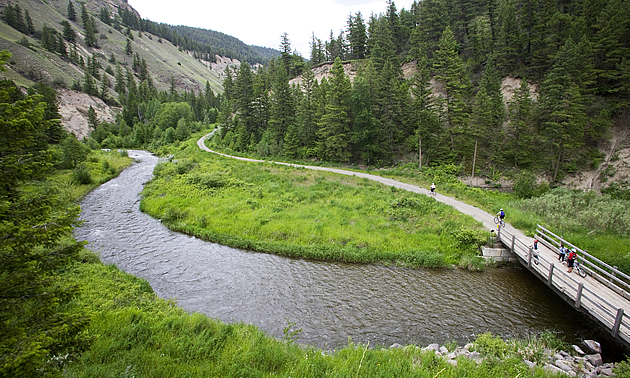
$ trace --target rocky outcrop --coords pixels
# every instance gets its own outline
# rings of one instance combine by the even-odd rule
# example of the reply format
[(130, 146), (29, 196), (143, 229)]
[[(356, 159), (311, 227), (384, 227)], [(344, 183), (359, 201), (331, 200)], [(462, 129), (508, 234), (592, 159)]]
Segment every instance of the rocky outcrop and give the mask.
[(100, 99), (81, 92), (65, 89), (58, 90), (59, 110), (61, 117), (61, 122), (64, 129), (74, 134), (80, 140), (88, 136), (90, 130), (88, 125), (87, 116), (90, 105), (96, 111), (98, 122), (115, 122), (115, 111), (111, 108)]

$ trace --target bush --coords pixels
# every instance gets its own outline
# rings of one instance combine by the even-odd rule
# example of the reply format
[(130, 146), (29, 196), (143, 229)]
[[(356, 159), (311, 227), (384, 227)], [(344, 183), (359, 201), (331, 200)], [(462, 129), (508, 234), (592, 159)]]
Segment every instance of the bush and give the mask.
[(514, 193), (520, 198), (530, 198), (535, 195), (536, 187), (536, 176), (532, 172), (524, 170), (519, 173), (514, 183)]
[(93, 180), (92, 179), (90, 172), (85, 163), (79, 163), (73, 171), (73, 179), (80, 184), (87, 185), (87, 184), (91, 184)]

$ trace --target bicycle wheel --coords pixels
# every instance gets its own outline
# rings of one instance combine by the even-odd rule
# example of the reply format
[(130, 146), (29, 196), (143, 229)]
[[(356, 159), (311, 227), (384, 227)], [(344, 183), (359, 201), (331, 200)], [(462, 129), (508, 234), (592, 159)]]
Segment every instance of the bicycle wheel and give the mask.
[(578, 265), (576, 268), (579, 275), (583, 278), (585, 278), (587, 275), (587, 273), (581, 265)]
[(500, 222), (499, 218), (498, 217), (494, 217), (494, 222), (495, 224), (499, 224)]
[(539, 263), (539, 257), (536, 255), (534, 258), (534, 262), (537, 266)]

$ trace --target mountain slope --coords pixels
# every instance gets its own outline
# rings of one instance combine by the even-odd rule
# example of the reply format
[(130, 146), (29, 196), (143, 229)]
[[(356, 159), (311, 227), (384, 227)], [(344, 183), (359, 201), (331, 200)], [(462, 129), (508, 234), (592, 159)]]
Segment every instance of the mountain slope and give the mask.
[[(41, 38), (44, 25), (60, 35), (64, 32), (61, 22), (68, 21), (77, 35), (76, 51), (84, 62), (94, 55), (104, 70), (110, 65), (114, 73), (119, 66), (124, 73), (127, 68), (131, 71), (135, 54), (145, 61), (157, 90), (169, 90), (172, 82), (178, 91), (203, 91), (207, 80), (214, 92), (222, 93), (222, 75), (225, 64), (213, 65), (210, 60), (240, 64), (234, 56), (241, 56), (263, 61), (274, 55), (274, 50), (246, 45), (239, 40), (221, 33), (198, 29), (180, 27), (181, 30), (191, 31), (191, 35), (178, 36), (175, 27), (140, 19), (138, 13), (123, 0), (89, 0), (84, 3), (98, 31), (96, 38), (98, 48), (87, 47), (81, 15), (81, 3), (72, 2), (77, 15), (75, 22), (67, 19), (68, 1), (44, 1), (40, 0), (11, 2), (1, 0), (0, 5), (5, 10), (8, 4), (19, 5), (23, 13), (28, 12), (36, 32), (31, 35), (25, 35), (4, 22), (0, 22), (0, 49), (7, 49), (13, 54), (4, 77), (11, 79), (22, 86), (29, 86), (38, 81), (67, 87), (83, 80), (83, 67), (67, 58), (43, 48)], [(207, 56), (201, 61), (200, 55), (186, 50), (182, 45), (200, 46), (213, 51), (231, 53), (227, 57)], [(112, 17), (111, 26), (99, 20), (101, 9), (107, 9)], [(175, 40), (180, 46), (175, 45), (166, 39), (145, 30), (154, 30)], [(134, 39), (130, 41), (132, 56), (125, 53), (129, 31)], [(137, 29), (125, 27), (125, 21), (139, 23)], [(107, 76), (113, 87), (115, 80), (111, 74)], [(66, 41), (67, 51), (71, 53), (72, 45)], [(125, 20), (119, 14), (119, 9), (124, 11)], [(117, 96), (111, 89), (112, 97)]]

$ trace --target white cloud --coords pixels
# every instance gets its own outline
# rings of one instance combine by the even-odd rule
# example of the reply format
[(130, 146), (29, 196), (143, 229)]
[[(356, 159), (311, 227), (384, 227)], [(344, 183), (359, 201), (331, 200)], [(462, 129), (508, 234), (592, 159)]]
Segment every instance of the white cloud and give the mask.
[[(315, 2), (276, 0), (257, 1), (247, 0), (217, 1), (179, 0), (175, 2), (171, 0), (129, 0), (129, 4), (135, 8), (143, 18), (174, 25), (183, 25), (213, 30), (233, 36), (250, 45), (256, 45), (279, 49), (281, 35), (286, 32), (293, 47), (305, 58), (310, 58), (309, 44), (313, 31), (319, 39), (327, 40), (332, 30), (335, 37), (344, 29), (349, 15), (361, 12), (365, 21), (373, 13), (378, 14), (386, 11), (386, 1), (344, 0), (323, 0)], [(397, 9), (409, 9), (413, 0), (395, 1)]]

